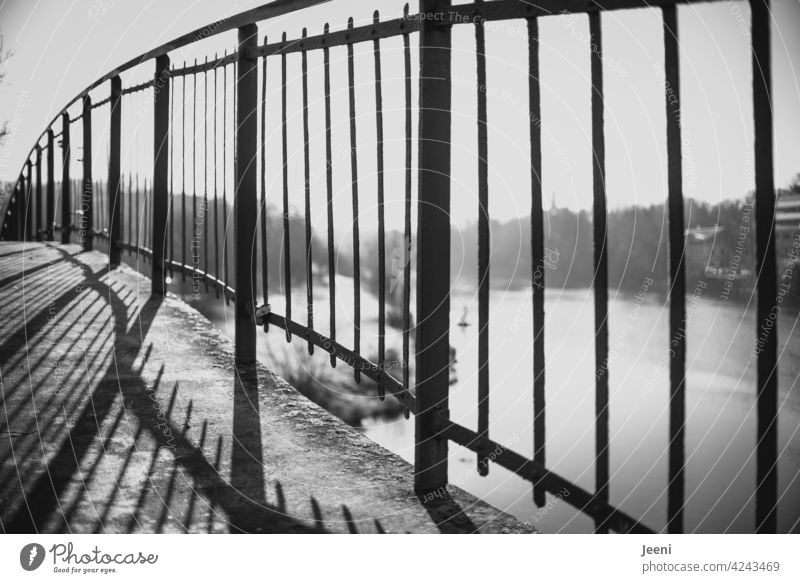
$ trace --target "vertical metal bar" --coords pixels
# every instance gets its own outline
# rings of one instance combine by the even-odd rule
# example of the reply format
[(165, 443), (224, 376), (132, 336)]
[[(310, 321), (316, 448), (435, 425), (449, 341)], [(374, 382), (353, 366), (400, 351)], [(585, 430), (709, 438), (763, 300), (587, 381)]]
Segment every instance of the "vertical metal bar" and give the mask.
[(127, 195), (126, 197), (128, 202), (127, 225), (127, 242), (129, 245), (133, 243), (133, 214), (134, 216), (133, 207), (133, 198), (132, 179), (132, 175), (128, 172), (128, 182)]
[[(222, 156), (223, 160), (222, 187), (223, 203), (223, 245), (222, 252), (223, 260), (224, 282), (225, 287), (224, 296), (227, 304), (229, 297), (226, 289), (229, 285), (228, 270), (228, 247), (227, 243), (228, 239), (227, 204), (227, 118), (227, 64), (223, 68), (223, 116), (222, 120), (223, 132), (222, 140), (223, 148)], [(224, 56), (227, 57), (227, 49)]]
[(54, 241), (55, 209), (55, 191), (54, 168), (54, 135), (52, 128), (48, 128), (47, 135), (47, 157), (46, 159), (48, 180), (46, 190), (46, 237), (48, 241)]
[[(410, 37), (408, 33), (403, 33), (404, 57), (404, 72), (405, 76), (404, 91), (405, 126), (404, 130), (405, 144), (405, 178), (404, 213), (404, 253), (403, 260), (404, 264), (403, 281), (403, 387), (407, 392), (410, 387), (410, 330), (411, 326), (410, 307), (411, 279), (411, 252), (412, 248), (411, 233), (412, 175), (412, 115), (411, 102), (412, 98)], [(408, 21), (409, 7), (407, 2), (404, 6), (404, 20)], [(409, 418), (409, 411), (404, 406), (403, 411), (405, 418)]]
[[(488, 203), (488, 141), (485, 42), (485, 33), (482, 19), (476, 19), (475, 26), (477, 81), (478, 204), (478, 314), (479, 318), (478, 339), (478, 434), (481, 439), (481, 450), (485, 449), (482, 442), (489, 437), (489, 330), (490, 236), (489, 212)], [(479, 475), (488, 476), (489, 460), (484, 452), (477, 455), (477, 467)]]
[[(375, 73), (376, 130), (377, 203), (378, 221), (378, 294), (379, 303), (378, 324), (378, 353), (379, 375), (384, 371), (385, 356), (386, 300), (386, 274), (385, 225), (385, 217), (384, 204), (385, 200), (384, 183), (384, 139), (380, 42), (377, 38), (373, 41), (373, 46)], [(379, 22), (379, 11), (375, 10), (373, 16), (373, 23), (377, 26)], [(379, 383), (379, 397), (382, 401), (385, 397), (384, 387)]]
[[(541, 466), (545, 467), (545, 354), (544, 305), (545, 283), (544, 244), (544, 227), (542, 181), (541, 99), (540, 91), (539, 42), (538, 20), (530, 17), (527, 21), (528, 39), (529, 91), (529, 122), (531, 165), (531, 231), (532, 279), (531, 283), (532, 297), (533, 344), (533, 460)], [(533, 485), (533, 501), (539, 507), (546, 505), (546, 490)]]
[(61, 240), (62, 244), (68, 244), (70, 240), (71, 222), (71, 208), (72, 202), (70, 169), (71, 159), (70, 118), (68, 112), (62, 113), (62, 183), (61, 220)]
[[(307, 65), (307, 50), (302, 50), (301, 56), (302, 93), (303, 111), (304, 168), (305, 240), (306, 292), (307, 326), (309, 330), (313, 330), (313, 310), (312, 248), (310, 185), (309, 121), (308, 102)], [(314, 348), (313, 344), (309, 338), (308, 345), (308, 354), (313, 354)], [(304, 39), (307, 35), (307, 31), (304, 27), (302, 33)]]
[(755, 128), (755, 190), (757, 285), (757, 439), (756, 533), (773, 533), (777, 531), (777, 511), (778, 489), (777, 471), (778, 437), (777, 417), (778, 413), (777, 337), (778, 313), (774, 226), (775, 216), (775, 197), (773, 169), (772, 89), (770, 31), (772, 17), (769, 0), (751, 0), (752, 26), (753, 100)]
[[(336, 337), (336, 272), (334, 251), (334, 226), (332, 156), (331, 102), (330, 63), (329, 49), (326, 44), (323, 49), (324, 79), (325, 109), (326, 186), (327, 218), (328, 275), (329, 281), (329, 307), (330, 315), (329, 319), (331, 340), (335, 343)], [(332, 350), (330, 357), (331, 367), (336, 367), (336, 357)], [(329, 24), (325, 22), (324, 29), (325, 36), (329, 33)]]
[[(602, 59), (601, 17), (599, 12), (591, 12), (589, 16), (590, 35), (592, 46), (591, 57), (593, 177), (594, 292), (595, 374), (595, 497), (598, 502), (608, 504), (609, 461), (608, 442), (608, 331), (607, 326), (608, 312), (607, 243), (606, 223), (607, 219), (605, 181), (604, 106)], [(596, 521), (596, 532), (607, 532), (607, 527), (603, 522)]]
[(26, 162), (27, 172), (27, 176), (25, 182), (25, 224), (26, 224), (24, 241), (33, 241), (34, 239), (33, 192), (32, 180), (33, 172), (31, 160), (29, 156)]
[[(197, 240), (197, 194), (196, 183), (197, 171), (196, 166), (197, 134), (197, 73), (192, 73), (192, 134), (191, 138), (192, 158), (192, 175), (191, 179), (192, 187), (192, 210), (190, 232), (191, 241), (190, 248), (192, 255), (191, 266), (192, 264), (192, 288), (194, 289), (196, 279), (199, 269), (199, 262), (195, 260), (195, 256), (200, 252)], [(197, 65), (197, 58), (194, 62), (195, 69)]]
[(157, 295), (164, 295), (167, 291), (165, 260), (165, 241), (167, 233), (169, 196), (169, 152), (170, 114), (169, 110), (170, 94), (170, 58), (166, 55), (156, 58), (156, 65), (154, 89), (154, 163), (151, 206), (152, 220), (150, 231), (151, 244), (152, 294)]
[[(219, 223), (218, 218), (219, 210), (218, 187), (218, 160), (217, 155), (218, 115), (217, 100), (218, 92), (217, 88), (218, 76), (218, 67), (214, 67), (214, 106), (213, 110), (214, 122), (213, 153), (214, 183), (214, 238), (215, 260), (215, 276), (219, 282), (221, 273), (219, 266), (220, 258), (219, 235)], [(219, 298), (220, 286), (216, 285), (216, 297)], [(215, 62), (218, 62), (218, 56), (215, 52)]]
[[(262, 275), (262, 291), (264, 306), (269, 305), (268, 282), (269, 284), (268, 264), (267, 211), (266, 207), (267, 203), (266, 198), (266, 99), (267, 77), (267, 57), (263, 55), (262, 60), (261, 114), (261, 140), (260, 144), (261, 174), (260, 229), (261, 237), (262, 263), (261, 267)], [(268, 323), (265, 318), (263, 326), (265, 332), (268, 332)], [(265, 35), (263, 44), (267, 45), (267, 38)]]
[(670, 284), (669, 292), (670, 314), (670, 423), (668, 508), (667, 529), (670, 533), (683, 532), (685, 445), (685, 364), (686, 344), (685, 269), (684, 258), (685, 246), (682, 185), (682, 163), (680, 113), (679, 54), (676, 6), (662, 6), (665, 59), (665, 87), (668, 171), (668, 212), (669, 244), (668, 249)]
[[(290, 241), (289, 201), (288, 172), (288, 149), (287, 126), (287, 72), (286, 53), (281, 53), (281, 72), (282, 126), (282, 153), (283, 215), (284, 277), (285, 300), (286, 304), (285, 311), (287, 320), (291, 320), (292, 316), (291, 293), (291, 264)], [(292, 338), (287, 325), (285, 330), (287, 342)], [(282, 42), (286, 43), (286, 32), (282, 36)]]
[(121, 161), (121, 114), (122, 88), (120, 76), (114, 76), (111, 81), (109, 164), (108, 174), (109, 196), (109, 254), (111, 267), (116, 266), (121, 262), (122, 224), (121, 218), (122, 198)]
[[(360, 243), (358, 199), (358, 174), (355, 99), (354, 61), (352, 41), (347, 43), (349, 94), (349, 117), (351, 172), (352, 206), (353, 210), (353, 275), (354, 297), (354, 353), (360, 355)], [(354, 370), (354, 377), (356, 382), (360, 382), (360, 372), (357, 366)], [(351, 16), (348, 20), (348, 29), (353, 30), (353, 20)]]
[(36, 241), (42, 241), (42, 219), (43, 195), (42, 172), (42, 147), (37, 143), (36, 148), (36, 168), (35, 201), (35, 228), (34, 232)]
[(135, 190), (136, 194), (135, 199), (135, 212), (137, 213), (136, 224), (136, 234), (135, 245), (138, 257), (141, 246), (141, 237), (143, 226), (143, 221), (150, 219), (141, 213), (139, 175), (137, 171), (135, 181)]
[(208, 290), (209, 257), (208, 252), (208, 168), (209, 164), (208, 153), (208, 73), (207, 69), (208, 59), (206, 56), (205, 61), (206, 68), (204, 68), (204, 102), (203, 129), (204, 133), (203, 138), (204, 177), (203, 194), (203, 229), (204, 279), (204, 287), (206, 294)]
[[(186, 226), (187, 226), (186, 203), (186, 150), (185, 145), (186, 123), (186, 76), (181, 77), (181, 89), (182, 93), (181, 102), (181, 113), (182, 117), (181, 130), (181, 169), (182, 173), (181, 216), (181, 249), (182, 251), (181, 262), (185, 267), (187, 263), (186, 243), (187, 239)], [(184, 268), (181, 272), (182, 281), (186, 280), (186, 271)], [(184, 60), (183, 67), (185, 68), (186, 64)]]
[(170, 262), (168, 266), (171, 279), (174, 276), (173, 263), (175, 259), (174, 246), (174, 174), (175, 170), (174, 159), (174, 104), (175, 92), (170, 90), (169, 135), (169, 256)]
[(83, 243), (84, 250), (91, 250), (93, 246), (93, 218), (94, 212), (92, 166), (92, 105), (90, 96), (86, 95), (83, 100), (82, 124), (83, 128), (82, 134), (83, 146), (83, 188), (80, 207), (81, 211), (81, 224), (79, 228), (79, 241)]
[(257, 232), (256, 226), (258, 189), (257, 163), (258, 147), (258, 118), (257, 37), (258, 29), (254, 23), (238, 28), (237, 85), (235, 178), (236, 190), (234, 198), (234, 232), (236, 292), (235, 301), (235, 357), (238, 365), (250, 365), (256, 362), (255, 296), (256, 267), (254, 254)]
[[(415, 490), (420, 494), (444, 487), (447, 483), (447, 463), (448, 441), (440, 435), (440, 426), (449, 419), (449, 376), (450, 354), (449, 332), (450, 320), (450, 240), (451, 66), (451, 28), (432, 18), (420, 21), (420, 49), (418, 179), (417, 275), (416, 378), (415, 457)], [(451, 5), (450, 0), (420, 0), (420, 12), (429, 15), (448, 15)]]

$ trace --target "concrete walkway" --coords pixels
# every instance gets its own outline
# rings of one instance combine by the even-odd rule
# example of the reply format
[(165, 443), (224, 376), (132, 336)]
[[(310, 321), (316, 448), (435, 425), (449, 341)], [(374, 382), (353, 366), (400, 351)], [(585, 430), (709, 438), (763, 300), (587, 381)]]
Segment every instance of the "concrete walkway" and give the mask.
[(523, 532), (521, 525), (511, 517), (457, 489), (450, 490), (452, 497), (423, 505), (413, 493), (413, 467), (316, 406), (261, 366), (256, 380), (235, 380), (232, 344), (201, 315), (175, 297), (150, 298), (150, 280), (125, 266), (109, 271), (105, 254), (81, 251), (78, 246), (2, 243), (0, 247), (0, 357), (2, 364), (2, 410), (0, 424), (0, 532)]

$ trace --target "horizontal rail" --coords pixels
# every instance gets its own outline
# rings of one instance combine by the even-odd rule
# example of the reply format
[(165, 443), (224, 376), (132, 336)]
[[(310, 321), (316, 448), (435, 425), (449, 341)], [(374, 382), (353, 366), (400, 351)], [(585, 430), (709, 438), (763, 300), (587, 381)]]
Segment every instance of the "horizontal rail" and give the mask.
[(199, 279), (217, 288), (224, 293), (229, 300), (235, 300), (235, 289), (228, 285), (226, 285), (224, 281), (205, 271), (183, 263), (179, 261), (169, 259), (165, 261), (165, 265), (169, 268), (179, 272)]
[(475, 432), (457, 423), (447, 420), (440, 430), (440, 435), (478, 454), (489, 451), (494, 462), (537, 486), (554, 494), (566, 492), (562, 500), (610, 528), (623, 533), (652, 533), (653, 531), (623, 512), (603, 502), (587, 491), (539, 464), (490, 439), (484, 439)]
[(125, 95), (141, 91), (154, 86), (155, 82), (154, 80), (150, 80), (127, 88), (122, 89), (122, 94)]
[(419, 19), (413, 17), (399, 18), (378, 23), (373, 23), (357, 27), (344, 29), (339, 31), (266, 44), (259, 47), (258, 52), (260, 56), (268, 56), (293, 53), (327, 48), (370, 41), (398, 36), (419, 30)]
[(297, 336), (321, 348), (330, 354), (372, 380), (391, 394), (411, 412), (416, 412), (416, 397), (403, 387), (402, 383), (386, 372), (381, 370), (379, 366), (362, 357), (351, 350), (332, 340), (316, 331), (312, 330), (301, 324), (274, 313), (266, 315), (266, 322), (270, 324), (275, 325), (289, 333)]
[(430, 14), (414, 15), (409, 18), (429, 18), (451, 24), (460, 24), (473, 23), (477, 20), (495, 21), (499, 20), (522, 19), (561, 14), (574, 14), (604, 12), (618, 10), (646, 8), (656, 8), (679, 4), (696, 4), (725, 1), (727, 0), (549, 0), (545, 6), (518, 0), (495, 0), (495, 1), (461, 5), (453, 5), (447, 14)]
[(171, 69), (170, 74), (171, 77), (176, 77), (185, 76), (202, 73), (214, 70), (216, 68), (227, 66), (235, 63), (238, 57), (238, 52), (235, 51), (220, 58), (216, 58), (212, 61), (205, 62)]

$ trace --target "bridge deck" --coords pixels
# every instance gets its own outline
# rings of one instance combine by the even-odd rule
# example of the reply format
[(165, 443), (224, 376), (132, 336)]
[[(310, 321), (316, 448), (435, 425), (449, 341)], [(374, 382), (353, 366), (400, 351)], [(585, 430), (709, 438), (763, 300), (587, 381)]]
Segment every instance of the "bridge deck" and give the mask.
[(0, 425), (0, 529), (5, 532), (238, 532), (507, 532), (521, 527), (513, 518), (453, 487), (450, 497), (423, 504), (413, 495), (413, 468), (301, 396), (284, 381), (259, 366), (257, 386), (234, 378), (232, 342), (217, 331), (203, 316), (175, 297), (151, 298), (149, 280), (126, 266), (108, 271), (106, 254), (81, 251), (78, 246), (5, 243), (0, 244), (0, 357), (2, 361), (2, 410)]

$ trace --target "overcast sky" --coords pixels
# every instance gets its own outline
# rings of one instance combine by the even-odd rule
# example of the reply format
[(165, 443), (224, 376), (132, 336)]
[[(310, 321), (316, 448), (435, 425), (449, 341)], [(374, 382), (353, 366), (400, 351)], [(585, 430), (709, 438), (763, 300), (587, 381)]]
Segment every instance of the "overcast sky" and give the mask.
[[(14, 56), (5, 64), (6, 80), (0, 91), (0, 111), (14, 131), (0, 151), (0, 179), (14, 179), (32, 143), (60, 108), (93, 80), (141, 52), (215, 20), (257, 5), (261, 2), (223, 2), (208, 0), (0, 0), (0, 32)], [(743, 195), (753, 184), (751, 69), (749, 49), (749, 7), (745, 1), (679, 7), (685, 195), (712, 202)], [(665, 199), (665, 111), (663, 92), (663, 41), (659, 9), (605, 13), (603, 17), (608, 193), (611, 206), (658, 203)], [(575, 209), (591, 207), (590, 96), (588, 26), (586, 15), (541, 18), (542, 129), (544, 144), (543, 177), (546, 200)], [(527, 126), (527, 52), (524, 22), (487, 23), (490, 148), (490, 213), (503, 220), (529, 214), (530, 171)], [(794, 0), (773, 0), (773, 66), (775, 102), (776, 184), (783, 187), (800, 168), (800, 4)], [(476, 217), (474, 26), (455, 27), (453, 66), (453, 204), (455, 219), (460, 222)], [(402, 199), (402, 46), (398, 40), (383, 42), (384, 91), (387, 147), (387, 199), (390, 205)], [(377, 5), (384, 19), (401, 15), (402, 1), (361, 2), (336, 0), (328, 4), (260, 25), (260, 32), (275, 40), (284, 29), (292, 38), (306, 25), (313, 35), (329, 20), (333, 30), (345, 26), (347, 14), (363, 25)], [(371, 42), (355, 51), (362, 197), (374, 198), (374, 96)], [(302, 196), (302, 148), (299, 109), (299, 57), (289, 57), (290, 141), (293, 197)], [(321, 94), (321, 55), (309, 56), (312, 159), (317, 170), (324, 151)], [(334, 141), (347, 145), (347, 96), (345, 51), (332, 51), (334, 95)], [(173, 63), (233, 47), (235, 32), (206, 42), (195, 51), (173, 55)], [(349, 159), (343, 159), (334, 170), (337, 204), (349, 205)], [(270, 65), (268, 103), (279, 103), (279, 68)], [(316, 215), (324, 192), (324, 173), (311, 171)], [(271, 140), (279, 140), (279, 108), (270, 108)], [(123, 79), (125, 86), (152, 74), (152, 63)], [(280, 172), (269, 173), (272, 187), (280, 188)], [(268, 160), (270, 169), (281, 163), (279, 158)], [(107, 88), (99, 89), (97, 100), (107, 95)], [(279, 154), (277, 146), (268, 148), (270, 155)]]

